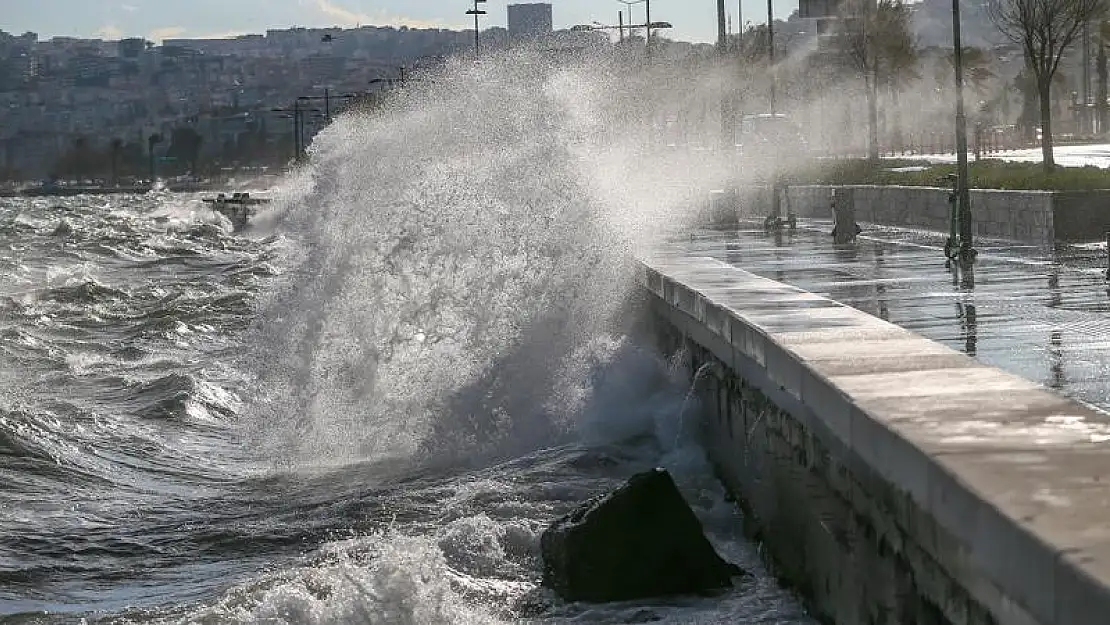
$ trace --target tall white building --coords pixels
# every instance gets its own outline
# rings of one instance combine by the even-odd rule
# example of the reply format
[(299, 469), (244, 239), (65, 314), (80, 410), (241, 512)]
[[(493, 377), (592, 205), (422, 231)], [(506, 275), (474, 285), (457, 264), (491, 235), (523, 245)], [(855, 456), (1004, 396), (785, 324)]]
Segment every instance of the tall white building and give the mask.
[(552, 5), (547, 3), (532, 3), (530, 4), (514, 4), (508, 5), (508, 28), (509, 36), (514, 39), (521, 39), (546, 36), (553, 32)]

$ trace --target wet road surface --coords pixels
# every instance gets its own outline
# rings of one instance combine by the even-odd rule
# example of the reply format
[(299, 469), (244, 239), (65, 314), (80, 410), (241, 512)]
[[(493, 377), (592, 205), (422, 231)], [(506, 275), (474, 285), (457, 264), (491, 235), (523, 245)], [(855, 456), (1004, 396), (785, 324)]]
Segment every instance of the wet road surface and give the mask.
[(973, 271), (960, 275), (945, 267), (942, 235), (891, 228), (870, 228), (853, 245), (833, 245), (828, 221), (804, 221), (796, 232), (773, 235), (754, 228), (727, 232), (701, 232), (688, 240), (673, 243), (670, 251), (719, 259), (751, 272), (834, 299), (966, 353), (984, 362), (1048, 386), (1070, 397), (1110, 412), (1110, 292), (1106, 278), (1106, 246), (1071, 246), (1049, 249), (998, 241), (978, 243), (980, 255)]

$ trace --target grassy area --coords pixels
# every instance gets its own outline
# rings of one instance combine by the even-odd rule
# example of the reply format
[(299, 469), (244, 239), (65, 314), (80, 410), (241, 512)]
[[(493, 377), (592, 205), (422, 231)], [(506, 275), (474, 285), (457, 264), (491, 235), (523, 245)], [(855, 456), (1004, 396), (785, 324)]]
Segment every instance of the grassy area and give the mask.
[[(787, 184), (876, 185), (946, 186), (945, 177), (955, 173), (955, 164), (928, 165), (919, 161), (884, 160), (876, 166), (863, 159), (820, 163), (814, 167), (790, 176)], [(970, 163), (970, 188), (1025, 190), (1079, 190), (1110, 189), (1110, 170), (1093, 167), (1059, 167), (1047, 174), (1039, 163), (1018, 163), (993, 160), (984, 160)], [(894, 169), (925, 166), (921, 171), (890, 171)]]

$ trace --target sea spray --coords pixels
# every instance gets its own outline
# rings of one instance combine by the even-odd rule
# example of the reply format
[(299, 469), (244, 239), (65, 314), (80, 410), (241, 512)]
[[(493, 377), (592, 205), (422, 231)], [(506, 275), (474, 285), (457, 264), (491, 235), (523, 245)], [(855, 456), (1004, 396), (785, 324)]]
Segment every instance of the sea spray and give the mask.
[(476, 65), (461, 60), (412, 82), (378, 110), (343, 115), (314, 141), (310, 163), (285, 201), (282, 230), (292, 264), (281, 290), (263, 306), (251, 355), (258, 377), (255, 412), (247, 419), (258, 439), (278, 458), (297, 464), (325, 464), (391, 455), (443, 461), (516, 451), (550, 440), (573, 427), (559, 409), (573, 398), (559, 396), (559, 371), (581, 371), (575, 359), (584, 346), (612, 332), (632, 286), (635, 251), (694, 218), (697, 198), (726, 178), (727, 167), (701, 154), (650, 151), (651, 131), (633, 136), (620, 131), (632, 106), (669, 97), (664, 89), (631, 94), (619, 67), (599, 60), (556, 66), (536, 52), (519, 52)]

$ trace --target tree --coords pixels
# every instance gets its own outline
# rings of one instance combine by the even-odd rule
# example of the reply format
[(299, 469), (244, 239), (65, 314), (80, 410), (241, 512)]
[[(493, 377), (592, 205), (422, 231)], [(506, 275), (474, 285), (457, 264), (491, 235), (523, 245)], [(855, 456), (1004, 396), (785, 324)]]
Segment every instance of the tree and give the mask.
[(171, 134), (170, 146), (167, 152), (167, 156), (175, 158), (188, 164), (190, 170), (195, 174), (197, 170), (197, 163), (204, 137), (188, 125), (174, 128)]
[(95, 175), (102, 171), (103, 159), (102, 155), (98, 153), (90, 143), (87, 137), (80, 135), (75, 137), (70, 148), (55, 165), (56, 173), (61, 176), (73, 179), (80, 179)]
[(118, 138), (113, 138), (110, 143), (111, 174), (112, 176), (112, 185), (118, 187), (119, 185), (119, 166), (120, 154), (122, 151), (124, 144), (122, 140)]
[(1001, 33), (1016, 44), (1021, 46), (1036, 84), (1040, 111), (1042, 156), (1044, 169), (1050, 172), (1054, 167), (1051, 101), (1051, 86), (1064, 54), (1087, 24), (1099, 19), (1106, 13), (1106, 0), (988, 0), (988, 14)]
[(868, 119), (868, 158), (876, 162), (879, 157), (878, 124), (878, 88), (885, 75), (888, 81), (901, 72), (916, 65), (917, 55), (914, 39), (911, 29), (909, 10), (902, 0), (853, 0), (842, 4), (841, 22), (842, 28), (838, 40), (842, 54), (851, 68), (864, 79), (867, 95)]

